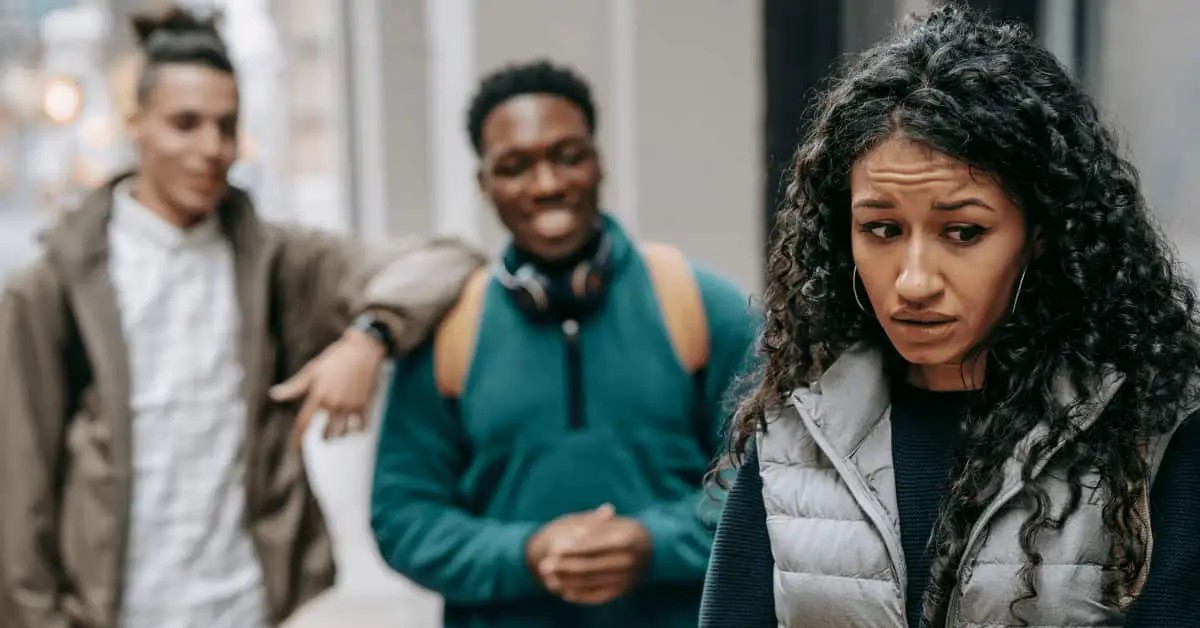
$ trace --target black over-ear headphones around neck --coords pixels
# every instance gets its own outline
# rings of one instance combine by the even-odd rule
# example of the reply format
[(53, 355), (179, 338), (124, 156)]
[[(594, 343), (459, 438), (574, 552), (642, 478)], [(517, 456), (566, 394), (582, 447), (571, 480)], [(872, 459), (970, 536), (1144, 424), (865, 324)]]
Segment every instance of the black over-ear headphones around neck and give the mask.
[(566, 317), (578, 317), (590, 313), (602, 302), (610, 280), (612, 243), (608, 235), (603, 233), (594, 254), (581, 260), (567, 271), (548, 275), (531, 262), (522, 263), (514, 270), (510, 270), (504, 259), (498, 260), (494, 267), (494, 274), (522, 312), (536, 321), (543, 321)]

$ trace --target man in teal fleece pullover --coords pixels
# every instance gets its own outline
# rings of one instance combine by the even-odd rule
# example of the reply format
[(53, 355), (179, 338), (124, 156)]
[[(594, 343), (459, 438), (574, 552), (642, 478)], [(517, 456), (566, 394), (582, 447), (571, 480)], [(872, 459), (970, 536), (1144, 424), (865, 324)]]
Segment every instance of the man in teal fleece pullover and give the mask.
[[(372, 527), (382, 555), (393, 569), (444, 596), (446, 627), (694, 627), (720, 499), (704, 491), (701, 481), (722, 439), (728, 391), (745, 366), (757, 327), (744, 295), (725, 280), (681, 262), (683, 290), (667, 285), (657, 262), (598, 207), (598, 187), (603, 175), (594, 143), (595, 115), (587, 84), (568, 71), (543, 62), (505, 68), (484, 79), (470, 109), (469, 131), (480, 158), (479, 181), (513, 239), (495, 266), (472, 280), (435, 339), (397, 364), (381, 432), (372, 499)], [(705, 336), (689, 339), (671, 314), (687, 310), (661, 301), (688, 293), (690, 287)], [(705, 361), (689, 368), (687, 342), (705, 343)]]

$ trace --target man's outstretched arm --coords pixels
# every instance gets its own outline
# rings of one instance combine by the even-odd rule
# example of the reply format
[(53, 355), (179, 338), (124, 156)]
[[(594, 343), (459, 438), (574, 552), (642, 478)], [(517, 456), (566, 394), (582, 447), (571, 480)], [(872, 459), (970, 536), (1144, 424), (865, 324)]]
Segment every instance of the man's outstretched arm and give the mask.
[(287, 381), (273, 389), (272, 396), (278, 401), (306, 399), (297, 419), (295, 438), (297, 442), (318, 410), (327, 411), (326, 436), (339, 435), (364, 426), (382, 363), (389, 357), (405, 353), (422, 344), (456, 300), (468, 276), (485, 262), (483, 255), (454, 238), (412, 238), (370, 247), (357, 242), (315, 232), (286, 230), (277, 279), (293, 293), (307, 296), (297, 301), (305, 311), (304, 340), (315, 343), (321, 353)]

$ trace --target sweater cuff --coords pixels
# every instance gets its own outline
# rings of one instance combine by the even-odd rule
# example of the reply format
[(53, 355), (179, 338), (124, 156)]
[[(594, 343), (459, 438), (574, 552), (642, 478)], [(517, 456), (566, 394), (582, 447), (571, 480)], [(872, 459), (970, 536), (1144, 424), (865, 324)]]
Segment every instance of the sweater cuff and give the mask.
[(657, 510), (651, 510), (639, 514), (636, 518), (647, 531), (651, 540), (651, 558), (645, 574), (646, 581), (654, 583), (687, 581), (689, 573), (689, 566), (678, 554), (679, 537), (686, 532), (678, 518)]
[(499, 591), (498, 599), (514, 599), (536, 595), (545, 591), (529, 567), (526, 556), (526, 545), (540, 527), (537, 523), (513, 523), (506, 524), (495, 540), (502, 549), (503, 555), (499, 581), (496, 585)]

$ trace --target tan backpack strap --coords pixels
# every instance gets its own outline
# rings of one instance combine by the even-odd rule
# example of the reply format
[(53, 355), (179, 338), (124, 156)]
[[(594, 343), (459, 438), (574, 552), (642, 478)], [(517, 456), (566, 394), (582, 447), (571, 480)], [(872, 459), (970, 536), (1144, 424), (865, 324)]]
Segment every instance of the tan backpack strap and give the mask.
[(683, 252), (670, 245), (658, 243), (644, 243), (641, 249), (664, 319), (671, 341), (679, 360), (689, 373), (696, 373), (707, 365), (709, 357), (709, 338), (707, 318), (700, 289), (690, 265)]
[(446, 315), (435, 333), (434, 346), (434, 374), (439, 391), (444, 397), (457, 398), (462, 394), (470, 363), (472, 359), (490, 273), (486, 266), (475, 271), (467, 280), (457, 302)]

